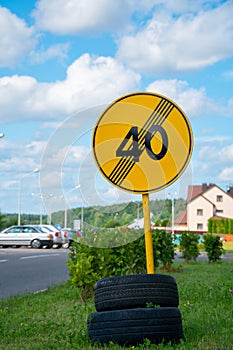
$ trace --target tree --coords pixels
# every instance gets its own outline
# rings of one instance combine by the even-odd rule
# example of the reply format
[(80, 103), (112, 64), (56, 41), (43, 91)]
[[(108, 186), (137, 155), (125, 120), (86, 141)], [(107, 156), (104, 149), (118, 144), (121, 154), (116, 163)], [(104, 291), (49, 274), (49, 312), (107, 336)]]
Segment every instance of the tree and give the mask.
[(6, 216), (0, 212), (0, 229), (1, 231), (4, 227), (4, 223)]
[(187, 261), (196, 260), (199, 254), (198, 243), (199, 239), (199, 235), (191, 233), (185, 233), (187, 232), (183, 233), (182, 234), (180, 240), (180, 251), (182, 252), (183, 256), (183, 258)]
[(209, 262), (216, 262), (220, 260), (221, 260), (221, 256), (224, 252), (224, 251), (221, 239), (220, 238), (218, 235), (208, 234), (204, 236), (203, 244), (204, 243), (205, 250), (207, 253), (208, 258)]

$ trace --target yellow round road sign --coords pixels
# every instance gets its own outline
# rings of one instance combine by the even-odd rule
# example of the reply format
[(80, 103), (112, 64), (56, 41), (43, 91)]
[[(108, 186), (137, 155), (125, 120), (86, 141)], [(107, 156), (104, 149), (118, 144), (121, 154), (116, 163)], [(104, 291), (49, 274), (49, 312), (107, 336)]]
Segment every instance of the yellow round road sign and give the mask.
[(123, 96), (116, 100), (105, 109), (99, 118), (94, 129), (92, 144), (94, 157), (98, 167), (105, 178), (114, 185), (124, 190), (138, 194), (159, 191), (172, 184), (179, 178), (186, 168), (190, 160), (193, 147), (193, 141), (192, 130), (188, 119), (180, 107), (171, 100), (166, 97), (159, 94), (142, 92), (138, 92)]

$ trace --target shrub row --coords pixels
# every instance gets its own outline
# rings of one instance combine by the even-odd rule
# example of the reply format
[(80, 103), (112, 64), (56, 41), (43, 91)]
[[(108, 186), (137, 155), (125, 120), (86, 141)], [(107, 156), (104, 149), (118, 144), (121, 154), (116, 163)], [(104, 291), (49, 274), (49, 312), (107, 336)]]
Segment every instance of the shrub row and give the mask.
[[(80, 288), (82, 292), (82, 297), (85, 299), (92, 295), (95, 282), (101, 278), (106, 277), (130, 274), (146, 273), (146, 265), (145, 244), (144, 235), (142, 230), (124, 230), (123, 233), (120, 229), (116, 230), (109, 230), (105, 229), (98, 237), (97, 233), (95, 243), (91, 233), (85, 232), (84, 245), (79, 242), (74, 242), (70, 248), (69, 260), (67, 261), (70, 275), (70, 283)], [(164, 231), (157, 230), (152, 233), (154, 253), (154, 261), (156, 269), (161, 261), (163, 266), (168, 264), (172, 264), (175, 254), (175, 247), (173, 243), (172, 236)], [(118, 243), (122, 243), (123, 239), (122, 234), (129, 240), (129, 235), (140, 237), (124, 245), (118, 246)], [(109, 248), (102, 247), (108, 246)], [(95, 244), (95, 246), (89, 246)]]
[[(122, 231), (121, 229), (113, 230), (106, 229), (98, 236), (95, 232), (95, 236), (93, 239), (93, 232), (85, 233), (87, 237), (83, 239), (80, 245), (80, 241), (74, 242), (70, 248), (69, 257), (67, 261), (70, 275), (70, 282), (72, 285), (80, 288), (82, 298), (85, 300), (93, 295), (94, 286), (97, 280), (107, 277), (131, 274), (137, 274), (146, 273), (146, 266), (145, 243), (143, 231), (127, 230)], [(161, 230), (152, 231), (154, 258), (154, 264), (156, 269), (161, 263), (164, 270), (171, 266), (175, 257), (175, 246), (173, 243), (173, 238), (171, 234)], [(198, 241), (198, 236), (191, 233), (185, 233), (181, 235), (180, 244), (180, 249), (186, 261), (195, 260), (199, 256)], [(223, 253), (222, 244), (219, 237), (208, 234), (204, 238), (204, 245), (208, 255), (209, 261), (218, 261)], [(130, 234), (132, 236), (130, 243), (121, 246), (124, 236), (126, 242), (129, 241)], [(138, 238), (133, 240), (136, 234)]]
[(218, 233), (216, 234), (222, 233), (229, 234), (233, 234), (233, 219), (230, 219), (222, 218), (219, 220), (212, 218), (211, 217), (208, 221), (208, 233)]

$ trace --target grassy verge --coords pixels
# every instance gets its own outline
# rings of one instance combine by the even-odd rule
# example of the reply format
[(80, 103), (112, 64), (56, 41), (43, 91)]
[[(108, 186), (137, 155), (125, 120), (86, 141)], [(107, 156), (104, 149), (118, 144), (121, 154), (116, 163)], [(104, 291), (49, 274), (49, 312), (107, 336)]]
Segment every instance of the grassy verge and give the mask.
[[(88, 314), (94, 311), (94, 305), (92, 301), (85, 303), (81, 301), (77, 290), (71, 288), (66, 284), (48, 289), (42, 293), (10, 298), (0, 302), (0, 350), (53, 350), (60, 349), (64, 350), (109, 349), (115, 350), (123, 348), (113, 344), (102, 346), (90, 343), (87, 334), (86, 321)], [(176, 277), (179, 290), (180, 303), (179, 307), (182, 315), (185, 338), (180, 344), (172, 346), (171, 344), (156, 346), (152, 344), (143, 344), (133, 349), (191, 350), (231, 350), (233, 342), (233, 262), (224, 262), (212, 264), (200, 261), (193, 263), (182, 263), (183, 272), (173, 272), (172, 275)], [(177, 262), (173, 267), (178, 267)]]

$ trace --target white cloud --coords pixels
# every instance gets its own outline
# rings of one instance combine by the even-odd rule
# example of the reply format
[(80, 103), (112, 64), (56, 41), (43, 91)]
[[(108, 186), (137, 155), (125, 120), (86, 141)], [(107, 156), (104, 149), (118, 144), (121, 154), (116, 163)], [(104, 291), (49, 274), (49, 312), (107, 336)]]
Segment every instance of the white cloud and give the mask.
[(188, 12), (194, 12), (203, 7), (207, 9), (221, 5), (221, 0), (198, 0), (194, 1), (186, 0), (173, 1), (161, 0), (145, 0), (141, 1), (135, 0), (78, 0), (49, 0), (40, 0), (36, 3), (36, 7), (32, 13), (32, 17), (34, 17), (37, 28), (59, 34), (76, 34), (91, 33), (95, 35), (104, 31), (121, 33), (127, 30), (132, 30), (137, 21), (144, 21), (145, 15), (148, 19), (153, 12), (157, 12), (162, 9), (164, 12), (178, 15)]
[(26, 157), (39, 157), (44, 149), (46, 145), (46, 142), (44, 141), (32, 141), (32, 142), (28, 144), (24, 147)]
[(146, 90), (152, 92), (156, 92), (166, 96), (170, 98), (180, 106), (184, 110), (187, 115), (196, 116), (201, 116), (206, 112), (214, 109), (214, 103), (206, 95), (204, 88), (196, 89), (189, 87), (189, 84), (185, 81), (173, 79), (171, 80), (157, 80), (153, 82), (147, 86)]
[(0, 53), (1, 51), (0, 60), (0, 67), (11, 67), (17, 64), (33, 50), (36, 44), (36, 39), (33, 27), (28, 27), (24, 20), (20, 19), (5, 8), (0, 7), (0, 24), (1, 22), (0, 31), (0, 38), (1, 36), (0, 45)]
[(227, 79), (229, 80), (233, 79), (233, 70), (229, 70), (225, 72), (224, 72), (223, 76)]
[(104, 30), (108, 32), (117, 28), (121, 28), (127, 24), (131, 13), (130, 8), (130, 2), (122, 0), (114, 1), (116, 0), (78, 0), (80, 1), (72, 0), (49, 0), (51, 1), (41, 0), (36, 4), (36, 8), (32, 13), (36, 23), (37, 28), (60, 34), (70, 34), (91, 33), (95, 34)]
[(45, 50), (35, 51), (31, 52), (30, 57), (30, 61), (34, 64), (41, 64), (45, 62), (54, 58), (59, 58), (60, 60), (64, 60), (67, 56), (67, 55), (69, 48), (70, 45), (67, 43), (63, 44), (58, 44), (52, 45), (48, 48)]
[(40, 163), (41, 154), (46, 145), (46, 141), (32, 141), (28, 143), (20, 143), (7, 140), (1, 143), (0, 152), (1, 161), (1, 165), (5, 172), (10, 172), (15, 173), (13, 172), (21, 173), (33, 171), (34, 169), (39, 167)]
[(225, 142), (229, 142), (227, 141), (231, 140), (231, 136), (218, 135), (215, 135), (211, 136), (197, 136), (195, 137), (195, 141), (198, 141), (200, 143), (214, 143), (223, 144)]
[(228, 164), (233, 162), (233, 144), (222, 147), (221, 148), (222, 142), (221, 137), (219, 142), (218, 143), (216, 138), (214, 143), (213, 141), (213, 145), (210, 145), (204, 146), (200, 149), (199, 154), (200, 160), (207, 162), (209, 161), (213, 166), (224, 164)]
[[(233, 144), (231, 145), (230, 145), (223, 147), (221, 151), (220, 150), (219, 155), (220, 159), (224, 159), (225, 162), (232, 162), (233, 164)], [(218, 158), (218, 155), (217, 156)]]
[(177, 17), (163, 11), (159, 11), (155, 12), (153, 18), (149, 20), (143, 28), (138, 30), (135, 34), (123, 36), (119, 41), (118, 58), (126, 62), (132, 67), (142, 72), (155, 75), (176, 71), (201, 69), (233, 55), (233, 24), (232, 20), (233, 6), (232, 0), (217, 8), (205, 12), (201, 11), (196, 14), (188, 12)]
[(232, 183), (233, 177), (233, 167), (228, 167), (224, 169), (223, 169), (219, 175), (219, 180), (222, 181), (230, 181), (228, 182)]
[(198, 10), (202, 7), (207, 9), (212, 8), (216, 6), (218, 6), (223, 2), (220, 0), (194, 0), (196, 1), (184, 0), (175, 1), (171, 0), (157, 0), (153, 1), (149, 0), (150, 3), (153, 2), (164, 6), (165, 9), (170, 12), (177, 14), (181, 14), (187, 12), (194, 12)]
[[(57, 120), (77, 111), (82, 108), (87, 108), (104, 103), (107, 103), (118, 96), (135, 89), (140, 81), (140, 75), (125, 67), (114, 59), (110, 57), (92, 57), (88, 54), (84, 54), (71, 65), (67, 70), (67, 75), (65, 80), (52, 83), (39, 83), (33, 77), (15, 75), (11, 77), (0, 78), (0, 96), (1, 122), (6, 121), (8, 122), (21, 119), (48, 120), (48, 118), (55, 118)], [(17, 113), (14, 111), (17, 104)]]
[(86, 157), (89, 152), (90, 152), (89, 147), (83, 146), (73, 146), (70, 151), (69, 157), (71, 158), (69, 159), (67, 159), (68, 164), (72, 166), (73, 166), (74, 162), (76, 165), (76, 163), (80, 164), (84, 158), (85, 157)]
[(233, 162), (233, 143), (226, 146), (222, 146), (222, 140), (217, 141), (217, 137), (211, 146), (211, 144), (202, 146), (198, 153), (198, 157), (196, 159), (194, 163), (194, 171), (196, 174), (196, 176), (201, 176), (207, 180), (204, 181), (217, 182), (232, 182), (233, 178), (233, 168), (231, 165)]
[(229, 117), (233, 117), (233, 98), (229, 99), (229, 100), (227, 104), (227, 107), (225, 111), (225, 115)]

